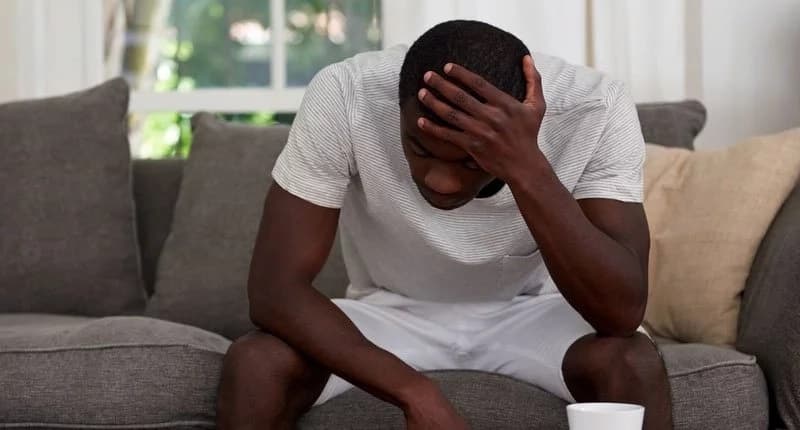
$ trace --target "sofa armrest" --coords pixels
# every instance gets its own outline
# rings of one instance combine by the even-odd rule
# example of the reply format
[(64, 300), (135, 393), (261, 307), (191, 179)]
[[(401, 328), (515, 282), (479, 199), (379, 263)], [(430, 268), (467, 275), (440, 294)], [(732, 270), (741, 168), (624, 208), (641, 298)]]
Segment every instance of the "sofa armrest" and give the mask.
[(773, 221), (756, 254), (742, 299), (737, 342), (737, 350), (755, 355), (767, 379), (770, 390), (773, 426), (780, 426), (782, 420), (787, 428), (800, 428), (800, 348), (800, 184), (792, 191)]

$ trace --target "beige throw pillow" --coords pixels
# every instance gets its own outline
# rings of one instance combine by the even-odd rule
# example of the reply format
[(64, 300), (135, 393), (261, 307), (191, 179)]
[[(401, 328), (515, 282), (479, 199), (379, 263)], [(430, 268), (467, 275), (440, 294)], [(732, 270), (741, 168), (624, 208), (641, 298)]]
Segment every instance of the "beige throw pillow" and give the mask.
[(774, 216), (796, 183), (800, 169), (800, 128), (777, 134), (751, 139), (725, 149), (693, 152), (687, 150), (648, 145), (645, 172), (645, 206), (650, 227), (651, 241), (649, 276), (649, 300), (645, 320), (651, 333), (681, 341), (731, 345), (735, 342), (740, 299), (755, 253)]

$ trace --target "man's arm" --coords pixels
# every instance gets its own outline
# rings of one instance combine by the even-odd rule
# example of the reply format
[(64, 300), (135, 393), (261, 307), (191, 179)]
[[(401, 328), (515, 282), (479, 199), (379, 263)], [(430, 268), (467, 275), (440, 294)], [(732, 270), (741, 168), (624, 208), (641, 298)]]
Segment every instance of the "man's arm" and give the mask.
[(401, 407), (406, 407), (415, 391), (433, 388), (432, 382), (393, 355), (369, 342), (342, 311), (311, 285), (326, 260), (335, 236), (340, 211), (314, 205), (296, 197), (274, 184), (268, 194), (251, 262), (248, 286), (251, 320), (259, 327), (280, 338), (296, 349), (311, 357), (329, 370), (376, 396)]
[[(507, 183), (531, 232), (541, 249), (544, 260), (558, 288), (574, 308), (602, 335), (631, 335), (642, 321), (647, 298), (647, 266), (649, 239), (646, 221), (641, 204), (623, 203), (608, 199), (588, 199), (577, 201), (561, 183), (538, 146), (538, 134), (546, 108), (539, 74), (530, 56), (524, 56), (522, 65), (527, 83), (526, 98), (521, 102), (496, 88), (483, 78), (455, 64), (448, 64), (443, 68), (446, 78), (433, 70), (423, 75), (426, 85), (436, 90), (442, 97), (424, 89), (418, 93), (419, 100), (449, 125), (439, 125), (423, 117), (418, 119), (418, 128), (434, 137), (453, 143), (469, 153), (481, 168)], [(480, 102), (455, 83), (467, 87), (486, 101)], [(625, 112), (635, 114), (631, 106), (625, 106)]]
[(511, 188), (521, 213), (541, 250), (546, 265), (557, 286), (566, 299), (601, 335), (631, 335), (643, 320), (647, 296), (647, 269), (649, 249), (649, 233), (642, 204), (603, 199), (585, 199), (576, 201), (544, 160), (540, 168), (533, 169), (535, 173), (521, 183), (514, 184)]

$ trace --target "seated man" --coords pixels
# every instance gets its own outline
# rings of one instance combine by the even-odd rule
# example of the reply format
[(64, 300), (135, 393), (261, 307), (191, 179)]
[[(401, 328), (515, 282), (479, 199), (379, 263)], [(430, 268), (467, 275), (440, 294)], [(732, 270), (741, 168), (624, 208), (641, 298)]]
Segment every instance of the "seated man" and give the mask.
[[(535, 64), (524, 44), (511, 34), (477, 21), (448, 21), (429, 30), (412, 45), (362, 54), (323, 69), (310, 84), (286, 145), (275, 166), (252, 261), (248, 288), (252, 321), (261, 329), (235, 341), (225, 359), (218, 406), (220, 429), (291, 428), (306, 410), (356, 386), (403, 409), (408, 429), (463, 429), (468, 425), (423, 371), (437, 369), (473, 369), (504, 374), (537, 385), (567, 401), (620, 401), (645, 405), (647, 430), (671, 428), (670, 394), (664, 365), (651, 339), (638, 331), (646, 305), (649, 234), (642, 205), (644, 145), (634, 105), (622, 85), (594, 71), (536, 53)], [(346, 299), (330, 300), (311, 287), (333, 244), (338, 222), (350, 283)]]

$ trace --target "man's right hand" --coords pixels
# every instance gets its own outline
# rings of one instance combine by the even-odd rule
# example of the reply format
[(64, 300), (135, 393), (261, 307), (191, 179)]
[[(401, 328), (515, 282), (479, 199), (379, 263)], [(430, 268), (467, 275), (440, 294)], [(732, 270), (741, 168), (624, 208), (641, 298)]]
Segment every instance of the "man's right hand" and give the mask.
[(405, 415), (407, 426), (407, 430), (466, 430), (469, 428), (466, 422), (458, 413), (449, 401), (444, 396), (436, 385), (432, 383), (430, 385), (419, 389), (409, 393), (411, 400), (403, 405), (402, 408)]

